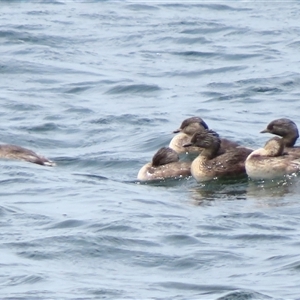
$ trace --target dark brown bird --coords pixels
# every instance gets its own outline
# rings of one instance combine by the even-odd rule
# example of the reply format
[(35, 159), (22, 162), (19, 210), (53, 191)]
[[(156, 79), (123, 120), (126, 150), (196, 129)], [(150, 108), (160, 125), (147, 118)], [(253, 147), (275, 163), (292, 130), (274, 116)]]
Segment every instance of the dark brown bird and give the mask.
[(191, 164), (191, 172), (196, 181), (201, 182), (218, 178), (231, 177), (235, 177), (242, 174), (246, 174), (245, 167), (245, 160), (252, 151), (251, 149), (243, 147), (231, 148), (220, 154), (219, 151), (221, 143), (221, 139), (217, 133), (211, 130), (200, 130), (195, 133), (192, 138), (190, 143), (183, 146), (185, 147), (194, 146), (204, 149)]

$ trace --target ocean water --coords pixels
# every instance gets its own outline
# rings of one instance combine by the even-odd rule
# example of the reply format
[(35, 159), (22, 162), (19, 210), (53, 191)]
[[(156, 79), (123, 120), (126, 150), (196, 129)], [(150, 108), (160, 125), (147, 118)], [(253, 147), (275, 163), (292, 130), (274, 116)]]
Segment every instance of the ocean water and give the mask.
[(0, 189), (0, 299), (196, 299), (230, 300), (253, 299), (300, 299), (299, 277), (300, 273), (300, 183), (299, 178), (258, 183), (247, 180), (225, 181), (199, 184), (192, 178), (155, 183), (141, 184), (135, 179), (138, 171), (160, 147), (167, 145), (184, 118), (198, 115), (222, 136), (254, 148), (260, 148), (271, 136), (259, 134), (273, 118), (287, 117), (300, 125), (299, 109), (300, 87), (300, 2), (188, 1), (183, 3), (167, 1), (0, 1), (0, 112), (1, 122), (0, 141), (27, 147), (56, 161), (56, 168), (48, 168), (20, 161), (1, 161)]

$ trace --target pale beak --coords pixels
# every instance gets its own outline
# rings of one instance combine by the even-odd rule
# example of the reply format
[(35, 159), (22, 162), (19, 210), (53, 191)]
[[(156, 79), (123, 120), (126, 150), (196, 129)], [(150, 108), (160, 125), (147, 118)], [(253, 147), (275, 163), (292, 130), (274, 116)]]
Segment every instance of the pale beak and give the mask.
[(259, 132), (262, 133), (269, 133), (269, 130), (267, 128), (261, 131)]

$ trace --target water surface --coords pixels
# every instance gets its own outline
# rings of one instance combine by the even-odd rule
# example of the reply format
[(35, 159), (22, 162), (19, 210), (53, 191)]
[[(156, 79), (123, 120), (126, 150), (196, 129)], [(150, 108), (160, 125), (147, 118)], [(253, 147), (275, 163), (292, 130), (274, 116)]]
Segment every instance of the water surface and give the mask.
[(54, 1), (43, 2), (17, 1), (1, 1), (0, 34), (1, 142), (17, 144), (34, 150), (56, 161), (58, 167), (46, 168), (22, 162), (1, 161), (0, 246), (0, 299), (190, 299), (299, 299), (299, 235), (300, 208), (298, 196), (300, 189), (298, 178), (267, 183), (244, 180), (198, 184), (191, 178), (143, 185), (136, 181), (137, 172), (160, 147), (167, 145), (182, 121), (189, 116), (199, 116), (222, 136), (254, 148), (261, 147), (270, 136), (258, 134), (273, 119), (287, 117), (299, 124), (299, 49), (300, 45), (299, 2), (265, 2), (189, 2), (181, 4), (173, 2), (101, 1), (84, 2)]

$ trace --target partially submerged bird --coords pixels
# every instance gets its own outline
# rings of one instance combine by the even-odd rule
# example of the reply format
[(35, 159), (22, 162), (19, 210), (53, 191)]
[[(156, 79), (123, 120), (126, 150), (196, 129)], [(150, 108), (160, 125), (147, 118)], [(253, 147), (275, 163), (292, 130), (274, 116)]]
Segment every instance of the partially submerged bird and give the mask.
[(39, 155), (33, 151), (19, 146), (13, 145), (8, 145), (10, 144), (6, 145), (0, 145), (0, 158), (7, 159), (20, 160), (46, 166), (55, 166), (54, 162), (48, 159), (43, 156)]
[(194, 178), (199, 182), (207, 181), (218, 178), (231, 177), (235, 177), (246, 173), (245, 168), (245, 160), (252, 151), (251, 149), (242, 147), (227, 149), (224, 153), (219, 153), (221, 142), (219, 135), (214, 131), (205, 129), (207, 130), (198, 130), (193, 136), (190, 142), (184, 145), (184, 147), (194, 146), (204, 149), (191, 164), (191, 172)]
[(152, 161), (143, 166), (138, 173), (137, 179), (142, 181), (157, 180), (163, 180), (168, 178), (172, 178), (185, 177), (192, 175), (190, 171), (191, 162), (183, 162), (179, 161), (178, 154), (172, 149), (168, 147), (164, 147), (159, 149), (153, 157)]
[[(200, 130), (208, 130), (208, 125), (201, 118), (197, 117), (191, 117), (184, 120), (181, 125), (179, 129), (172, 132), (178, 134), (174, 136), (169, 145), (169, 147), (176, 151), (178, 154), (187, 153), (194, 154), (198, 154), (202, 151), (199, 147), (191, 146), (182, 146), (190, 143), (194, 133)], [(238, 143), (222, 138), (221, 141), (220, 152), (224, 152), (226, 149), (238, 147), (239, 145)]]
[(281, 177), (287, 174), (291, 174), (299, 172), (300, 168), (300, 161), (296, 159), (293, 155), (285, 154), (284, 151), (284, 140), (278, 137), (275, 137), (267, 141), (263, 148), (258, 149), (253, 151), (248, 157), (245, 164), (247, 174), (250, 178), (255, 179), (272, 179), (276, 178)]
[(262, 130), (261, 133), (269, 133), (277, 135), (281, 137), (282, 137), (283, 144), (285, 148), (284, 151), (291, 155), (292, 155), (296, 158), (300, 158), (300, 147), (295, 146), (295, 144), (299, 136), (299, 134), (297, 126), (293, 121), (287, 118), (280, 118), (282, 119), (278, 119), (274, 120), (267, 125), (266, 129)]

